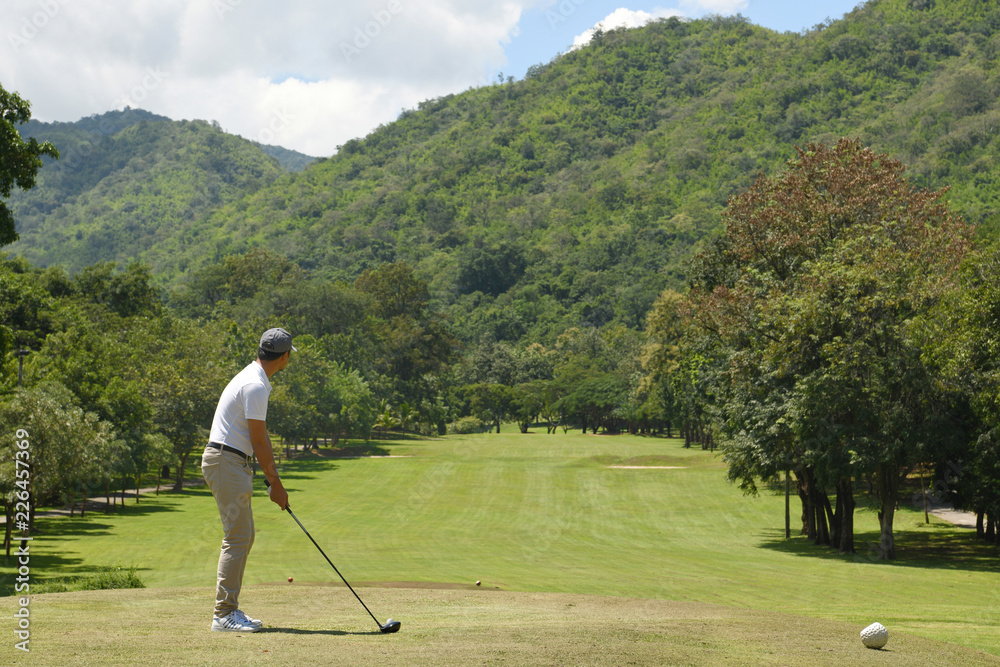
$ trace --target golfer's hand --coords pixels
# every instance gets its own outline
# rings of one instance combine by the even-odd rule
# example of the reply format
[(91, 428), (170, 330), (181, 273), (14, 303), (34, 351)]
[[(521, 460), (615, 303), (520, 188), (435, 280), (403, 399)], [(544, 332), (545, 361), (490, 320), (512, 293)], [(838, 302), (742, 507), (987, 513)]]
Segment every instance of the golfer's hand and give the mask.
[(276, 485), (270, 485), (268, 489), (268, 493), (271, 500), (278, 505), (280, 509), (284, 511), (288, 506), (288, 495), (279, 479)]

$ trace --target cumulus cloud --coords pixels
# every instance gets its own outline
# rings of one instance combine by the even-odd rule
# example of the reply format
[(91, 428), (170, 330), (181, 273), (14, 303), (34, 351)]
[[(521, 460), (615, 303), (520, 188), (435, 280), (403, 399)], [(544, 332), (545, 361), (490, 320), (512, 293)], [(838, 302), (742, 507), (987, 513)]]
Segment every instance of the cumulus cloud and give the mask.
[(591, 28), (576, 37), (573, 43), (572, 49), (579, 48), (589, 43), (597, 30), (610, 30), (616, 28), (635, 28), (640, 27), (656, 19), (674, 16), (686, 16), (681, 11), (674, 9), (656, 9), (652, 13), (640, 10), (631, 10), (623, 8), (618, 8)]
[(678, 9), (655, 9), (651, 12), (621, 8), (617, 9), (596, 24), (576, 37), (571, 48), (576, 49), (588, 44), (597, 30), (610, 30), (616, 28), (637, 28), (657, 19), (675, 16), (691, 18), (707, 14), (733, 15), (747, 8), (749, 0), (681, 0)]
[(174, 118), (216, 120), (229, 132), (317, 155), (329, 155), (350, 138), (360, 136), (424, 100), (483, 83), (489, 73), (506, 64), (503, 47), (515, 35), (522, 12), (547, 0), (360, 0), (332, 3), (321, 0), (304, 0), (280, 5), (268, 0), (159, 0), (147, 3), (108, 0), (79, 3), (68, 0), (9, 0), (0, 37), (0, 83), (33, 102), (33, 116), (41, 120), (68, 120), (125, 106), (139, 107)]

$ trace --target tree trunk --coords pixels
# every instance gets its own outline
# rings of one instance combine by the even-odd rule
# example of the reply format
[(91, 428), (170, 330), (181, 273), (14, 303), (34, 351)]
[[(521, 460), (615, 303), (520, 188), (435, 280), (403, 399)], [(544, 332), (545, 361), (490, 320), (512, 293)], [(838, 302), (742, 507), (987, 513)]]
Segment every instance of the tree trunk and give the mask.
[(895, 467), (885, 463), (878, 465), (877, 476), (878, 492), (880, 504), (878, 516), (880, 526), (879, 559), (884, 560), (891, 560), (895, 558), (894, 547), (893, 520), (897, 500), (898, 484), (898, 475)]
[(106, 499), (106, 506), (105, 513), (109, 514), (111, 510), (111, 499), (110, 495), (109, 484), (105, 481), (104, 487)]
[(8, 502), (4, 501), (4, 508), (6, 520), (4, 541), (6, 552), (6, 557), (9, 562), (10, 555), (10, 551), (12, 540), (12, 526), (14, 518), (13, 513), (13, 504)]
[(790, 472), (786, 469), (785, 480), (785, 538), (789, 540), (791, 535), (790, 526)]
[(835, 543), (840, 553), (855, 553), (853, 530), (853, 516), (855, 508), (855, 501), (853, 497), (853, 480), (848, 477), (840, 480), (837, 486), (837, 534), (838, 538)]
[(176, 474), (175, 484), (172, 491), (179, 492), (183, 490), (184, 472), (188, 458), (190, 454), (190, 450), (180, 456), (179, 463)]
[(830, 512), (829, 505), (829, 499), (824, 489), (822, 489), (813, 476), (811, 487), (812, 489), (812, 503), (815, 510), (815, 517), (816, 535), (814, 543), (818, 545), (825, 545), (827, 546), (831, 544), (828, 518)]
[(920, 471), (921, 493), (925, 518), (925, 523), (929, 525), (929, 515), (927, 497), (927, 492), (925, 488), (924, 475), (923, 465), (920, 466)]
[(825, 512), (825, 517), (828, 527), (828, 531), (827, 535), (828, 539), (827, 545), (834, 546), (839, 545), (839, 528), (836, 514), (830, 502), (828, 494), (824, 491), (822, 498), (822, 505)]
[(83, 483), (81, 491), (82, 491), (82, 497), (81, 512), (80, 517), (83, 518), (85, 517), (85, 513), (87, 498), (87, 487), (86, 483)]
[(802, 528), (800, 534), (806, 535), (808, 539), (814, 540), (816, 537), (816, 530), (814, 518), (815, 514), (812, 501), (812, 494), (810, 490), (810, 481), (811, 473), (807, 469), (795, 471), (797, 492), (800, 498), (802, 506)]

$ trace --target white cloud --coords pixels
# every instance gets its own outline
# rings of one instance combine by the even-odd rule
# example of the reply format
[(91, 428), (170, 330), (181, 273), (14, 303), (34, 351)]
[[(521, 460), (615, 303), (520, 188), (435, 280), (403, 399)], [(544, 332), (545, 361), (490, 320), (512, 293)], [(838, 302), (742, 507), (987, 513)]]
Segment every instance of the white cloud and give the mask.
[(625, 8), (618, 8), (596, 24), (576, 37), (571, 48), (576, 49), (588, 44), (598, 28), (605, 30), (622, 27), (627, 28), (637, 28), (657, 19), (675, 16), (692, 18), (706, 14), (733, 15), (747, 8), (750, 0), (679, 0), (680, 9), (671, 9), (657, 8), (650, 12), (639, 10), (632, 10)]
[(620, 27), (629, 28), (637, 28), (659, 18), (668, 18), (672, 16), (686, 16), (681, 11), (674, 9), (657, 9), (652, 12), (648, 12), (640, 10), (631, 10), (624, 8), (618, 8), (591, 28), (576, 37), (571, 48), (576, 49), (588, 44), (598, 28), (605, 31)]
[(415, 107), (421, 101), (484, 83), (488, 74), (507, 63), (502, 47), (515, 35), (522, 12), (548, 0), (354, 0), (348, 3), (307, 0), (281, 4), (266, 0), (160, 0), (156, 2), (43, 0), (9, 0), (0, 34), (0, 83), (31, 101), (33, 116), (41, 120), (72, 120), (127, 104), (176, 118), (216, 120), (228, 131), (257, 140), (272, 136), (274, 143), (315, 155), (329, 155), (350, 138), (366, 134), (378, 124), (393, 121), (402, 109)]

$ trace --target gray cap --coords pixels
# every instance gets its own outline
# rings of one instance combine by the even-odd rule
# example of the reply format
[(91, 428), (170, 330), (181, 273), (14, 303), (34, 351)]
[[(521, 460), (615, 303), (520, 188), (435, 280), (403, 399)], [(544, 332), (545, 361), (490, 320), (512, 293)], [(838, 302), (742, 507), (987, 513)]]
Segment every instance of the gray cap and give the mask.
[(282, 354), (290, 350), (298, 352), (292, 344), (292, 335), (282, 328), (273, 328), (266, 331), (261, 337), (259, 346), (262, 350), (272, 353)]

